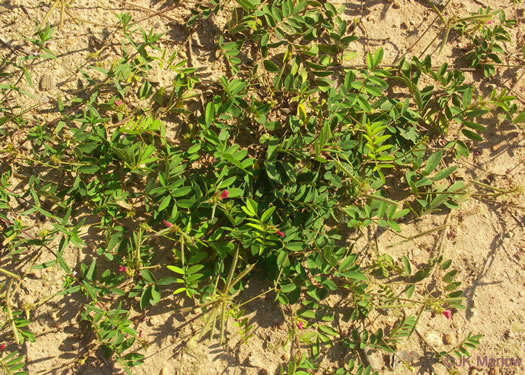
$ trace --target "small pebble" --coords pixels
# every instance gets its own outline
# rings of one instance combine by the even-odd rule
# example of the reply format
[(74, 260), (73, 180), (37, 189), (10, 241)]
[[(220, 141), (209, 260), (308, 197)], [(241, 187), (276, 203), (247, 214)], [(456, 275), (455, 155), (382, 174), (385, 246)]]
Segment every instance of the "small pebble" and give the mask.
[(260, 368), (264, 368), (264, 365), (260, 359), (252, 355), (248, 359), (248, 364), (252, 367)]
[(375, 352), (373, 353), (367, 353), (367, 358), (369, 361), (372, 368), (378, 370), (376, 369), (381, 369), (383, 366), (383, 362), (379, 353)]
[(436, 347), (437, 347), (441, 344), (442, 340), (437, 333), (433, 332), (430, 332), (427, 336), (426, 338), (428, 343), (433, 346)]
[(52, 90), (54, 87), (54, 79), (53, 75), (49, 73), (45, 73), (41, 78), (39, 86), (40, 88), (40, 90), (45, 91)]
[(444, 344), (449, 345), (453, 343), (453, 337), (452, 335), (447, 333), (443, 335), (443, 342)]
[(158, 326), (160, 323), (160, 319), (158, 317), (154, 316), (150, 318), (148, 322), (150, 325), (151, 326)]

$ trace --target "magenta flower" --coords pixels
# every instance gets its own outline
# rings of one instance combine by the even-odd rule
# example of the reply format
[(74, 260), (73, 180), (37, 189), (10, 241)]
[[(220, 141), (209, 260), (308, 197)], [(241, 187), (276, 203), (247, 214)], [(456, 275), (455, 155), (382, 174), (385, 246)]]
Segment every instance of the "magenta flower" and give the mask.
[(286, 235), (284, 233), (279, 230), (276, 230), (276, 232), (279, 236), (283, 237)]
[(303, 328), (303, 323), (299, 321), (298, 323), (297, 321), (297, 328), (300, 330), (304, 329)]
[(138, 338), (142, 338), (142, 330), (140, 330), (139, 333)]
[(3, 343), (1, 344), (0, 345), (0, 351), (3, 351), (5, 349), (6, 345)]
[(170, 228), (174, 225), (173, 224), (166, 220), (163, 220), (163, 224), (168, 228)]
[(128, 269), (124, 266), (120, 265), (119, 268), (119, 272), (126, 272), (127, 270)]
[(226, 199), (228, 197), (229, 193), (229, 191), (228, 190), (224, 190), (220, 195), (220, 199)]
[(441, 313), (448, 319), (450, 319), (452, 315), (452, 311), (450, 309), (446, 309)]
[(115, 100), (114, 103), (115, 106), (119, 106), (122, 105), (122, 100), (118, 99), (119, 100)]

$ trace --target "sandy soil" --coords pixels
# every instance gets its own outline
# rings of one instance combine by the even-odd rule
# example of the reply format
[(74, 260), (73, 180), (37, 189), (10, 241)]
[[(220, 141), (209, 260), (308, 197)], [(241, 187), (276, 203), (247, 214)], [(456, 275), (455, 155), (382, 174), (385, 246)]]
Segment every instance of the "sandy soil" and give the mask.
[[(356, 243), (356, 249), (369, 249), (399, 257), (405, 254), (415, 264), (421, 264), (441, 250), (445, 258), (453, 258), (466, 292), (467, 310), (454, 312), (452, 319), (425, 314), (412, 342), (407, 342), (404, 350), (415, 352), (413, 363), (417, 374), (445, 374), (445, 367), (430, 361), (431, 347), (451, 347), (470, 332), (485, 334), (481, 344), (473, 353), (473, 366), (458, 366), (459, 374), (524, 374), (525, 366), (485, 366), (482, 358), (518, 357), (525, 361), (524, 269), (525, 265), (524, 194), (519, 192), (498, 198), (471, 197), (447, 217), (435, 214), (403, 226), (402, 236), (411, 237), (446, 223), (447, 229), (395, 245), (403, 239), (392, 233), (373, 229)], [(77, 0), (69, 10), (79, 20), (77, 25), (69, 15), (65, 17), (63, 27), (48, 44), (49, 49), (58, 53), (59, 58), (32, 65), (33, 88), (23, 82), (22, 87), (35, 96), (33, 103), (42, 102), (37, 111), (54, 110), (57, 95), (70, 96), (83, 85), (82, 71), (90, 63), (108, 67), (119, 50), (120, 34), (116, 32), (114, 14), (128, 12), (146, 29), (150, 27), (164, 34), (161, 45), (178, 51), (181, 57), (192, 57), (194, 66), (204, 66), (203, 77), (225, 71), (222, 62), (214, 58), (214, 43), (225, 24), (224, 19), (212, 18), (197, 28), (191, 36), (191, 47), (187, 41), (189, 34), (182, 25), (195, 2), (180, 3), (138, 0), (133, 2)], [(187, 344), (202, 323), (197, 314), (182, 315), (173, 312), (178, 306), (173, 300), (154, 307), (144, 317), (137, 310), (136, 327), (141, 331), (146, 357), (145, 364), (133, 370), (133, 374), (279, 374), (278, 368), (290, 358), (291, 344), (288, 331), (294, 329), (290, 312), (281, 310), (270, 294), (244, 306), (256, 328), (254, 336), (245, 345), (240, 342), (234, 326), (229, 322), (227, 343), (223, 348), (214, 340)], [(91, 341), (79, 321), (78, 312), (82, 301), (67, 297), (55, 298), (33, 311), (31, 329), (37, 338), (35, 343), (26, 343), (25, 352), (30, 374), (114, 374), (120, 372), (100, 356), (84, 358)], [(419, 56), (439, 30), (439, 21), (418, 41), (423, 32), (436, 18), (424, 0), (337, 2), (345, 8), (344, 17), (361, 20), (355, 33), (363, 39), (354, 45), (359, 57), (350, 63), (362, 63), (365, 52), (381, 46), (385, 49), (385, 63), (393, 63), (405, 54)], [(463, 163), (463, 176), (482, 180), (503, 189), (525, 185), (525, 142), (522, 131), (514, 127), (503, 127), (497, 118), (488, 118), (489, 131), (485, 141), (479, 143), (470, 158)], [(49, 2), (9, 0), (0, 5), (0, 55), (30, 54), (36, 51), (23, 37), (33, 35), (35, 23), (43, 20), (50, 7)], [(34, 279), (25, 282), (23, 302), (32, 303), (58, 290), (62, 283), (62, 276), (56, 267), (34, 272)], [(499, 70), (497, 78), (485, 79), (477, 73), (469, 76), (483, 90), (494, 85), (511, 89), (523, 106), (525, 83), (521, 70)], [(494, 9), (504, 9), (508, 18), (519, 19), (512, 38), (517, 45), (523, 45), (524, 5), (501, 0), (483, 1)], [(439, 55), (439, 43), (433, 43), (426, 52), (432, 54), (435, 65), (446, 62), (459, 64), (466, 41), (453, 38)], [(443, 13), (467, 15), (480, 9), (481, 2), (470, 0), (460, 1), (452, 0)], [(389, 357), (372, 356), (369, 360), (382, 369), (381, 374), (409, 374), (403, 365), (392, 368)], [(253, 278), (240, 298), (241, 302), (268, 288), (264, 281)], [(342, 350), (335, 347), (325, 365), (326, 374), (344, 358)], [(93, 247), (68, 254), (69, 264), (81, 263)], [(53, 11), (48, 18), (52, 25), (58, 25), (58, 11)], [(104, 41), (113, 45), (94, 56)], [(152, 72), (160, 82), (167, 81), (169, 76)], [(95, 243), (86, 232), (85, 239), (88, 245)], [(26, 99), (25, 107), (32, 105), (31, 100)], [(8, 339), (4, 331), (0, 341)]]

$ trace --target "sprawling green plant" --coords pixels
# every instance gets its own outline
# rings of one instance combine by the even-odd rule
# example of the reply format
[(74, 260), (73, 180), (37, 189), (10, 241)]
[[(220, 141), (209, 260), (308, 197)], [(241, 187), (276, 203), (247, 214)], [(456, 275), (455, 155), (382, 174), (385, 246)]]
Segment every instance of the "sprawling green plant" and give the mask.
[[(137, 29), (129, 14), (118, 15), (123, 35), (121, 55), (110, 67), (92, 66), (83, 72), (88, 84), (80, 97), (58, 101), (59, 117), (54, 121), (27, 123), (2, 107), (2, 124), (9, 123), (29, 140), (31, 148), (22, 151), (9, 144), (1, 152), (15, 163), (2, 169), (0, 200), (2, 232), (10, 267), (30, 253), (34, 258), (32, 269), (59, 266), (64, 272), (62, 295), (82, 294), (85, 304), (80, 318), (89, 323), (96, 345), (87, 351), (89, 356), (100, 349), (127, 371), (144, 361), (125, 301), (137, 302), (143, 312), (175, 295), (194, 302), (184, 313), (200, 307), (204, 314), (202, 329), (193, 340), (219, 332), (220, 343), (224, 342), (227, 319), (234, 319), (244, 342), (251, 336), (251, 325), (244, 315), (242, 293), (248, 278), (257, 271), (271, 281), (272, 287), (261, 294), (272, 293), (278, 303), (293, 307), (291, 337), (299, 351), (281, 370), (293, 375), (324, 370), (318, 366), (327, 348), (339, 343), (352, 355), (348, 363), (337, 363), (337, 374), (369, 374), (374, 370), (361, 354), (370, 348), (396, 355), (403, 340), (411, 338), (423, 313), (446, 313), (463, 308), (457, 273), (440, 254), (416, 269), (414, 258), (395, 258), (379, 249), (369, 256), (356, 250), (347, 233), (362, 234), (363, 227), (378, 226), (400, 233), (400, 222), (433, 212), (453, 210), (469, 194), (468, 185), (454, 177), (456, 160), (468, 156), (471, 143), (482, 140), (485, 127), (478, 122), (482, 115), (496, 110), (508, 121), (523, 121), (511, 96), (495, 91), (484, 99), (460, 72), (444, 64), (435, 70), (430, 57), (405, 59), (396, 67), (382, 67), (383, 49), (367, 54), (365, 66), (342, 66), (357, 38), (332, 4), (313, 1), (276, 0), (272, 1), (239, 0), (218, 43), (218, 56), (224, 59), (227, 72), (215, 81), (211, 94), (199, 90), (203, 83), (190, 58), (179, 59), (174, 51), (163, 50), (159, 59), (151, 55), (162, 35)], [(32, 338), (18, 309), (8, 294), (26, 275), (0, 269), (11, 281), (3, 304), (16, 342)], [(98, 237), (96, 248), (89, 252), (89, 264), (70, 265), (63, 259), (70, 246), (86, 248), (79, 232), (87, 226), (81, 213), (91, 216), (89, 227)], [(37, 168), (42, 172), (29, 178), (24, 193), (14, 193), (11, 186), (15, 166)], [(371, 328), (370, 319), (379, 312), (401, 309), (407, 314), (392, 327)], [(186, 25), (197, 28), (201, 20), (223, 11), (223, 3), (212, 2), (211, 7), (200, 5)], [(35, 238), (18, 217), (41, 215), (51, 224)], [(174, 74), (171, 84), (165, 87), (150, 81), (149, 72), (156, 66)], [(343, 314), (337, 313), (326, 297), (340, 293), (346, 295)], [(469, 335), (453, 354), (460, 355), (477, 344), (478, 336)], [(391, 95), (394, 84), (406, 88), (407, 95)], [(38, 260), (43, 251), (52, 253), (54, 260), (42, 263)], [(350, 322), (351, 331), (339, 330), (339, 320)], [(165, 125), (169, 120), (176, 124), (175, 134)], [(13, 88), (0, 85), (0, 94)]]
[[(494, 64), (503, 64), (502, 58), (505, 54), (502, 43), (511, 41), (509, 30), (516, 24), (516, 20), (507, 20), (504, 12), (499, 10), (498, 15), (499, 24), (489, 26), (493, 20), (487, 21), (481, 25), (470, 24), (464, 21), (457, 24), (455, 28), (460, 31), (462, 35), (465, 34), (472, 38), (472, 44), (468, 47), (469, 50), (465, 57), (472, 67), (478, 67), (482, 69), (485, 76), (488, 77), (494, 74), (496, 70)], [(478, 16), (493, 15), (489, 6), (488, 8), (478, 10)]]

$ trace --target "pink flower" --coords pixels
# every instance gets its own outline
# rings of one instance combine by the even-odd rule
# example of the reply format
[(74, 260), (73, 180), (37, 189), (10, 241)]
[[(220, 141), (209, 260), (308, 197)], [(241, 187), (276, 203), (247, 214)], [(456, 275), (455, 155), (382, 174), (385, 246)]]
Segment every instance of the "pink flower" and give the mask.
[(1, 345), (0, 343), (0, 351), (4, 350), (6, 346), (3, 342)]
[(140, 330), (139, 333), (138, 338), (142, 338), (142, 330)]
[(163, 220), (163, 224), (168, 228), (170, 228), (174, 225), (173, 224), (166, 220)]
[(286, 235), (284, 233), (279, 230), (276, 230), (276, 232), (279, 236), (283, 237)]
[(122, 100), (118, 99), (119, 100), (115, 100), (114, 103), (115, 106), (119, 106), (122, 105)]
[(299, 321), (298, 323), (297, 321), (297, 328), (300, 330), (304, 329), (303, 328), (303, 323)]
[(441, 313), (448, 319), (450, 319), (452, 315), (452, 311), (450, 309), (446, 309)]
[(127, 270), (128, 269), (124, 266), (120, 265), (119, 268), (119, 272), (126, 272)]
[(229, 191), (228, 190), (224, 190), (220, 195), (220, 199), (226, 199), (228, 197), (229, 193)]

